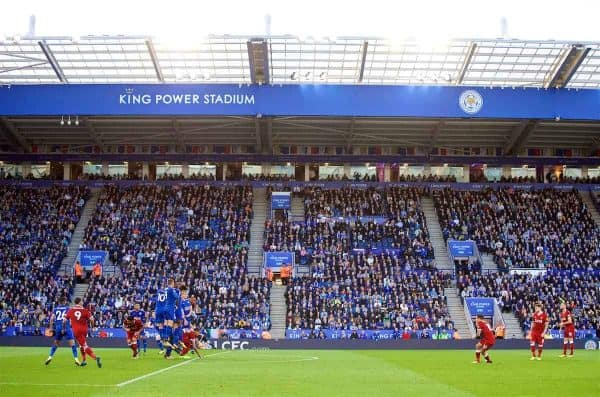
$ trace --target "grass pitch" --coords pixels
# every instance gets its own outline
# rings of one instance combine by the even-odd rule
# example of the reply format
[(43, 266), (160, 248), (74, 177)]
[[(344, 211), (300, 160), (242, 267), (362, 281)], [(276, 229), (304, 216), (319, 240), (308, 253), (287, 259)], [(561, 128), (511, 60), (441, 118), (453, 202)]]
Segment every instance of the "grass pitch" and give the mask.
[(343, 396), (434, 396), (438, 397), (467, 396), (570, 396), (600, 396), (600, 352), (579, 350), (572, 359), (559, 358), (560, 351), (546, 350), (542, 361), (529, 361), (529, 350), (504, 350), (492, 351), (493, 364), (472, 365), (473, 352), (465, 350), (429, 350), (425, 351), (401, 350), (328, 351), (324, 350), (271, 350), (229, 351), (213, 350), (205, 351), (207, 358), (200, 360), (164, 360), (154, 348), (138, 360), (131, 360), (129, 349), (96, 349), (103, 361), (103, 368), (98, 369), (93, 361), (83, 368), (74, 367), (69, 348), (60, 348), (49, 366), (43, 365), (49, 349), (0, 347), (0, 396), (187, 396), (326, 396), (330, 397)]

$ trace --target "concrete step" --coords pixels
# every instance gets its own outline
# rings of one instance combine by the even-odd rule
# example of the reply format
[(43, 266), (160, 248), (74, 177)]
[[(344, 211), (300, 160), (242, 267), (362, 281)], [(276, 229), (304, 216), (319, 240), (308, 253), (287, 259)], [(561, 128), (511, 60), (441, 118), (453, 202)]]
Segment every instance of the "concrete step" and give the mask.
[(92, 190), (91, 194), (83, 207), (79, 221), (76, 226), (67, 249), (67, 254), (65, 258), (63, 258), (58, 274), (61, 275), (71, 274), (73, 266), (78, 254), (79, 246), (83, 240), (84, 235), (90, 219), (91, 219), (95, 211), (100, 192), (99, 190)]
[(425, 216), (427, 227), (429, 234), (430, 241), (434, 250), (434, 256), (437, 269), (445, 271), (454, 271), (454, 266), (450, 261), (447, 249), (440, 226), (439, 219), (435, 210), (432, 198), (430, 197), (423, 197), (421, 200), (421, 207)]
[(456, 330), (459, 334), (462, 339), (468, 338), (472, 338), (467, 319), (464, 312), (464, 308), (462, 304), (455, 288), (445, 288), (444, 291), (447, 301), (448, 310), (452, 320), (453, 320)]
[(271, 288), (270, 295), (270, 302), (271, 336), (275, 339), (281, 339), (285, 337), (286, 322), (287, 308), (285, 302), (285, 295), (286, 287), (281, 285), (277, 285), (273, 284)]

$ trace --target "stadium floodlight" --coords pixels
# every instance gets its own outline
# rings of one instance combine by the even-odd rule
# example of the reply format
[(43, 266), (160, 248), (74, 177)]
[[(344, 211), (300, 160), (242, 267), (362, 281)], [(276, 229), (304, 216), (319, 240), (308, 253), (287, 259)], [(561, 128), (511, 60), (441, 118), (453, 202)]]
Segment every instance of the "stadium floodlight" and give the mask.
[(63, 126), (64, 126), (65, 122), (64, 120), (64, 116), (61, 116), (61, 118), (60, 125)]
[(305, 80), (310, 80), (312, 76), (312, 72), (308, 71), (305, 75), (304, 78), (305, 76)]
[(319, 76), (319, 79), (322, 80), (326, 80), (327, 76), (327, 72), (323, 71), (322, 71)]
[(292, 80), (296, 80), (298, 76), (298, 73), (294, 71), (294, 72), (291, 73), (290, 78)]
[(67, 125), (71, 126), (70, 125), (72, 124), (71, 117), (72, 116), (68, 116)]
[(75, 125), (78, 126), (79, 126), (79, 120), (78, 116), (76, 116), (75, 121)]

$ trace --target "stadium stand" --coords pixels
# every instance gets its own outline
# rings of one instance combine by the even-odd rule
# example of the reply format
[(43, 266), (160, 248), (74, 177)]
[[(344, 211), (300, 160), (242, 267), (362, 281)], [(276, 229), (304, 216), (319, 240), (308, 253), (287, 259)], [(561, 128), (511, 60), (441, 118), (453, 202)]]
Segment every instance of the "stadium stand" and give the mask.
[(527, 191), (509, 188), (496, 190), (463, 192), (446, 189), (434, 193), (434, 198), (445, 238), (464, 239), (471, 239), (475, 241), (482, 252), (492, 253), (499, 269), (505, 271), (513, 268), (584, 269), (590, 268), (597, 252), (600, 241), (600, 230), (593, 220), (581, 197), (577, 191), (562, 192), (551, 189)]
[(3, 330), (10, 326), (17, 326), (17, 333), (28, 334), (40, 334), (40, 328), (47, 325), (51, 308), (60, 296), (70, 297), (73, 280), (68, 276), (63, 277), (55, 275), (66, 252), (71, 237), (79, 218), (89, 192), (86, 187), (54, 187), (46, 189), (31, 189), (2, 186), (0, 192), (0, 272), (2, 276), (2, 287), (0, 291), (0, 324)]
[(447, 311), (444, 289), (448, 284), (451, 275), (436, 271), (433, 260), (433, 250), (430, 243), (423, 213), (420, 207), (420, 196), (428, 193), (423, 189), (411, 188), (322, 190), (309, 188), (304, 190), (306, 221), (268, 220), (265, 230), (265, 250), (294, 249), (300, 264), (310, 263), (311, 276), (296, 277), (287, 285), (286, 298), (288, 309), (286, 323), (289, 330), (301, 330), (301, 338), (327, 338), (326, 330), (345, 330), (348, 338), (361, 338), (360, 331), (392, 330), (395, 338), (401, 338), (405, 333), (426, 337), (435, 337), (452, 330), (453, 324)]
[(220, 188), (204, 186), (187, 186), (173, 189), (154, 186), (141, 186), (122, 188), (112, 186), (106, 188), (100, 197), (95, 214), (90, 222), (82, 248), (108, 250), (111, 259), (120, 265), (121, 278), (100, 278), (92, 281), (85, 298), (86, 303), (91, 305), (101, 317), (104, 324), (119, 327), (123, 318), (122, 311), (131, 307), (134, 302), (140, 302), (147, 311), (153, 310), (152, 297), (167, 277), (175, 277), (178, 283), (186, 283), (196, 303), (199, 324), (207, 328), (269, 329), (269, 282), (247, 275), (247, 253), (252, 212), (252, 191), (251, 187)]

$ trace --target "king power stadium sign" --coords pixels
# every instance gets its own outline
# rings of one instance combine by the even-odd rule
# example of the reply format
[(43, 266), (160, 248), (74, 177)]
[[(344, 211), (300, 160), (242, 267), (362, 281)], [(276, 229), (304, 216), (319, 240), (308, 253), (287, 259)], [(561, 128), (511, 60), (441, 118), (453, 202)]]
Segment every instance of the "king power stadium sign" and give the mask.
[(119, 105), (181, 105), (209, 105), (213, 104), (226, 105), (230, 104), (239, 105), (255, 105), (255, 96), (252, 94), (217, 94), (213, 93), (207, 94), (170, 94), (166, 93), (162, 94), (140, 94), (126, 93), (119, 95)]

